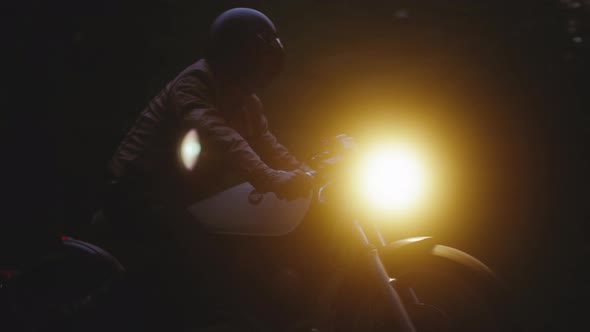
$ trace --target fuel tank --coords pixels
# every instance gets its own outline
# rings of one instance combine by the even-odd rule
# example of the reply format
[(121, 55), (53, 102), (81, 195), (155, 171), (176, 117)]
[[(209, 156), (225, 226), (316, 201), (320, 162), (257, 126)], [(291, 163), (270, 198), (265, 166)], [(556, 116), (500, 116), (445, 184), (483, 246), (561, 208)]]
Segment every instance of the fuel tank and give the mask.
[(273, 193), (260, 193), (247, 181), (225, 190), (210, 197), (191, 204), (187, 209), (197, 222), (208, 231), (214, 234), (220, 234), (254, 236), (284, 236), (295, 230), (305, 217), (310, 207), (312, 200), (312, 193), (307, 197), (288, 201), (280, 199)]

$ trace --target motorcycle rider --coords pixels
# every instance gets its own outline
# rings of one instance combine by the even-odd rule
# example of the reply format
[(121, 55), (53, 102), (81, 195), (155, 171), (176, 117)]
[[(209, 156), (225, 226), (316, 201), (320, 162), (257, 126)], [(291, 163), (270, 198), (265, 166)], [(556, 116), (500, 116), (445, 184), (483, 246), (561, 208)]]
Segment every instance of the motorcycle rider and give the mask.
[[(211, 25), (205, 57), (186, 68), (161, 91), (140, 114), (114, 154), (108, 166), (110, 182), (104, 214), (134, 237), (150, 237), (153, 233), (162, 239), (171, 234), (158, 249), (168, 250), (173, 241), (177, 247), (198, 242), (186, 230), (194, 228), (184, 211), (187, 204), (211, 195), (237, 183), (248, 181), (260, 192), (275, 192), (278, 197), (289, 199), (306, 196), (310, 189), (310, 178), (304, 172), (310, 169), (292, 155), (271, 133), (257, 92), (266, 86), (280, 73), (284, 63), (284, 50), (274, 25), (268, 17), (256, 10), (245, 8), (233, 8), (219, 15)], [(192, 129), (196, 131), (202, 149), (194, 167), (186, 167), (181, 161), (181, 142)]]
[[(280, 197), (293, 198), (307, 194), (309, 179), (300, 170), (308, 170), (307, 166), (295, 159), (270, 131), (259, 99), (255, 93), (266, 86), (281, 71), (284, 61), (284, 50), (273, 23), (263, 14), (253, 9), (235, 8), (221, 14), (211, 25), (206, 56), (185, 69), (160, 92), (140, 115), (115, 152), (109, 165), (109, 171), (114, 181), (130, 190), (146, 195), (154, 202), (178, 205), (215, 192), (228, 182), (228, 174), (234, 173), (251, 183), (262, 192), (275, 192)], [(198, 162), (193, 170), (184, 169), (178, 155), (181, 140), (190, 129), (196, 129), (202, 149)]]

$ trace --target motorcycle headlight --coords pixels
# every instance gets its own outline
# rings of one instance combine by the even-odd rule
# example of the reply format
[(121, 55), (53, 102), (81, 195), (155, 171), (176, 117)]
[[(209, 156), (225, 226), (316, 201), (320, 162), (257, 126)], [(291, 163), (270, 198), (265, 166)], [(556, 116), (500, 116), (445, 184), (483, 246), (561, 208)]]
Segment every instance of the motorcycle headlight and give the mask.
[(414, 150), (406, 146), (394, 146), (377, 149), (363, 158), (359, 169), (360, 191), (370, 208), (385, 212), (405, 213), (414, 208), (425, 198), (429, 188), (429, 174), (424, 159)]

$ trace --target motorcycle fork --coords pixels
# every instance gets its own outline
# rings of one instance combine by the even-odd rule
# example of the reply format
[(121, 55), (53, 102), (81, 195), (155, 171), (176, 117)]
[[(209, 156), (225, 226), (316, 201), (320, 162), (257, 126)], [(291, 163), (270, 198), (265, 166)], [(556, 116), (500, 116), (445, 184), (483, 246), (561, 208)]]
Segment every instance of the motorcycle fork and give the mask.
[[(378, 296), (382, 297), (384, 305), (388, 306), (388, 311), (391, 315), (387, 316), (391, 318), (391, 322), (394, 331), (407, 332), (417, 332), (399, 295), (391, 284), (391, 280), (381, 260), (378, 248), (368, 239), (366, 231), (359, 222), (354, 221), (355, 231), (362, 246), (363, 250), (361, 257), (361, 263), (369, 274), (369, 278), (370, 284), (375, 286)], [(386, 245), (378, 229), (373, 229), (372, 235), (377, 236), (376, 244), (381, 247)]]

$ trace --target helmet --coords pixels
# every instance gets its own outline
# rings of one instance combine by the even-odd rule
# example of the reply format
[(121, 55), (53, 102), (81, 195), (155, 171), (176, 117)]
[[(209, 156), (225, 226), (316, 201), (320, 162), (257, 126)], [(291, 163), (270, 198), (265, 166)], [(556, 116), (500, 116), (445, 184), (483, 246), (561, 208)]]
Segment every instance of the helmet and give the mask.
[(280, 40), (277, 35), (276, 28), (270, 19), (262, 13), (256, 10), (248, 8), (233, 8), (222, 13), (215, 19), (210, 28), (209, 35), (209, 41), (206, 58), (211, 65), (214, 71), (223, 76), (224, 81), (251, 92), (264, 87), (281, 72), (284, 62), (284, 50)]

